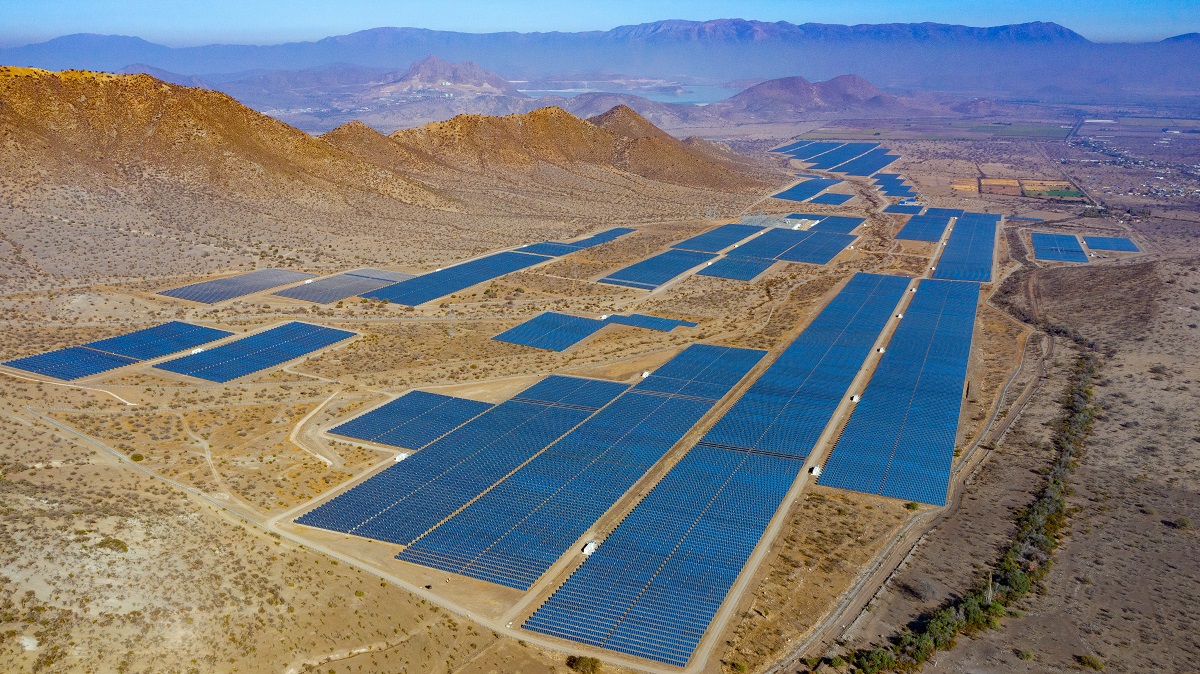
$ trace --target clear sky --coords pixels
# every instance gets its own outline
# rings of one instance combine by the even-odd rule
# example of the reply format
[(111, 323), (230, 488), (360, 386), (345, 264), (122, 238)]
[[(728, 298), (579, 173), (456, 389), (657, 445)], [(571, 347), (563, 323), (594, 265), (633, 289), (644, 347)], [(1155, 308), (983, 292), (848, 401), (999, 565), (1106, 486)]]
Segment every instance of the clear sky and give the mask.
[(744, 18), (771, 21), (843, 23), (847, 24), (928, 21), (984, 26), (1040, 20), (1057, 22), (1095, 41), (1146, 41), (1200, 30), (1200, 0), (811, 0), (443, 0), (359, 0), (350, 2), (291, 0), (0, 0), (0, 45), (13, 46), (78, 32), (130, 35), (173, 46), (205, 44), (214, 42), (263, 44), (314, 39), (380, 26), (403, 26), (471, 32), (605, 30), (616, 26), (668, 19)]

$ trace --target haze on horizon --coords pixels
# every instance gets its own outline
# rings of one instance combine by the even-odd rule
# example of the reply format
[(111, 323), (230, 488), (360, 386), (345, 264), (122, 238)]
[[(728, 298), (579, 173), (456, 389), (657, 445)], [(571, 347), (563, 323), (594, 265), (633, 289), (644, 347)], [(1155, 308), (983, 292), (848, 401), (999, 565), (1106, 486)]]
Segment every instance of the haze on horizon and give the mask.
[(149, 0), (18, 0), (7, 5), (5, 23), (0, 32), (0, 46), (20, 46), (74, 33), (121, 34), (175, 47), (219, 43), (270, 44), (291, 41), (306, 41), (384, 26), (397, 26), (479, 33), (607, 30), (620, 25), (637, 24), (669, 19), (704, 20), (724, 18), (844, 24), (929, 22), (985, 26), (1041, 21), (1059, 23), (1096, 42), (1154, 41), (1200, 29), (1200, 3), (1184, 0), (1065, 0), (1052, 4), (993, 0), (965, 3), (952, 0), (924, 0), (918, 3), (898, 3), (888, 0), (648, 0), (644, 2), (570, 3), (533, 0), (516, 5), (478, 0), (448, 0), (437, 3), (366, 0), (333, 3), (269, 0), (253, 3), (216, 0), (205, 2), (160, 3)]

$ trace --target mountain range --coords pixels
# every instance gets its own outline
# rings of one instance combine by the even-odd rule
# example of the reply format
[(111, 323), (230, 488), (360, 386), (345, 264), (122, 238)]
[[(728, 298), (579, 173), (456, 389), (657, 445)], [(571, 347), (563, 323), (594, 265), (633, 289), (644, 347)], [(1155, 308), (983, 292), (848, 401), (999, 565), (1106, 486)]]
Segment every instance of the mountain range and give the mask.
[(472, 61), (508, 80), (526, 80), (575, 73), (626, 73), (695, 83), (802, 76), (812, 81), (854, 72), (888, 91), (919, 89), (952, 92), (973, 96), (997, 96), (1080, 102), (1193, 96), (1200, 87), (1200, 41), (1186, 35), (1154, 43), (1097, 44), (1058, 24), (1039, 22), (983, 28), (931, 23), (852, 26), (722, 19), (710, 21), (663, 21), (615, 28), (609, 31), (477, 34), (409, 28), (378, 28), (314, 41), (269, 45), (214, 45), (172, 48), (134, 37), (76, 34), (26, 46), (0, 49), (0, 63), (59, 69), (75, 68), (114, 71), (135, 63), (208, 80), (246, 77), (257, 71), (313, 69), (341, 64), (396, 71), (431, 54), (453, 62)]

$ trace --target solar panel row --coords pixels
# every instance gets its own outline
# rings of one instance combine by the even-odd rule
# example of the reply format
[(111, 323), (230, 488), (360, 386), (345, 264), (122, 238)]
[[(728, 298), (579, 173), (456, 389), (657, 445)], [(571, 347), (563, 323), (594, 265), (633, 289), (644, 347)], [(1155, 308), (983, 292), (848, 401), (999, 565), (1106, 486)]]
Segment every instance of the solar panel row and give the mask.
[(905, 181), (899, 174), (876, 174), (872, 180), (886, 196), (903, 197), (910, 197), (917, 196), (915, 192)]
[[(717, 399), (661, 393), (662, 385), (642, 382), (557, 442), (468, 507), (415, 542), (396, 558), (524, 590), (528, 588), (714, 405)], [(724, 396), (763, 356), (763, 352), (695, 344), (662, 369), (684, 381), (681, 391), (703, 390), (707, 396)]]
[(549, 241), (523, 246), (519, 249), (519, 252), (557, 257), (593, 247), (611, 241), (635, 230), (630, 228), (619, 227), (607, 230), (574, 242), (563, 242)]
[(231, 332), (208, 327), (173, 321), (168, 323), (118, 336), (33, 356), (7, 361), (4, 365), (29, 372), (69, 380), (90, 376), (144, 360), (149, 360), (192, 348), (230, 336)]
[(931, 216), (949, 218), (956, 218), (964, 216), (965, 211), (961, 209), (939, 208), (930, 207), (926, 211), (926, 216)]
[(413, 454), (296, 519), (298, 523), (378, 540), (407, 545), (469, 502), (627, 389), (626, 384), (569, 377), (551, 376), (507, 401), (489, 409)]
[(672, 248), (703, 252), (715, 253), (742, 241), (752, 235), (762, 231), (763, 227), (741, 224), (726, 224), (712, 230), (673, 245)]
[(1083, 250), (1078, 239), (1073, 235), (1040, 233), (1034, 232), (1031, 236), (1036, 259), (1048, 261), (1079, 262), (1088, 263), (1088, 256)]
[(676, 249), (672, 249), (619, 270), (599, 280), (599, 282), (651, 290), (670, 281), (676, 277), (693, 268), (716, 257), (713, 253), (700, 252)]
[(933, 277), (937, 279), (962, 281), (991, 282), (996, 230), (999, 217), (986, 214), (965, 213), (958, 218), (939, 259)]
[(702, 444), (751, 450), (804, 459), (812, 450), (909, 284), (909, 278), (858, 272), (800, 335), (702, 439)]
[(897, 234), (895, 239), (935, 242), (940, 240), (950, 222), (950, 217), (930, 215), (913, 215)]
[(649, 329), (664, 332), (669, 332), (677, 327), (696, 327), (698, 323), (634, 313), (626, 316), (618, 315), (609, 316), (606, 320), (607, 322)]
[(300, 322), (290, 322), (285, 324), (220, 346), (210, 350), (185, 356), (157, 364), (155, 368), (220, 383), (224, 383), (255, 372), (274, 367), (354, 336), (357, 333)]
[(508, 251), (494, 254), (363, 293), (363, 297), (409, 306), (416, 306), (454, 293), (478, 284), (549, 260), (550, 256)]
[(282, 285), (312, 278), (313, 274), (271, 268), (259, 270), (224, 278), (201, 282), (177, 288), (160, 291), (158, 294), (197, 302), (210, 304), (258, 292)]
[(411, 449), (419, 449), (473, 418), (492, 408), (491, 404), (420, 391), (413, 391), (331, 429), (331, 433), (362, 440)]
[(809, 228), (812, 231), (829, 232), (848, 234), (865, 222), (865, 218), (854, 217), (850, 216), (824, 216), (818, 223)]
[(835, 149), (812, 158), (810, 168), (829, 170), (856, 158), (878, 147), (878, 143), (846, 143)]
[(600, 330), (606, 325), (605, 321), (553, 312), (545, 312), (531, 319), (493, 337), (494, 340), (559, 352), (563, 351)]
[(723, 257), (700, 270), (696, 275), (734, 280), (751, 281), (772, 266), (777, 260), (769, 259)]
[(774, 195), (773, 198), (787, 200), (804, 202), (808, 200), (823, 191), (840, 183), (841, 181), (833, 179), (821, 178), (810, 178), (798, 184), (788, 188)]
[(339, 301), (407, 279), (413, 278), (413, 274), (406, 274), (375, 269), (364, 269), (356, 271), (334, 275), (275, 291), (272, 295), (321, 304), (326, 304)]
[(780, 260), (818, 264), (826, 264), (857, 239), (854, 235), (808, 230), (794, 230), (775, 228), (729, 252), (728, 257), (743, 259)]
[(842, 205), (853, 199), (856, 196), (852, 194), (828, 193), (824, 193), (809, 199), (808, 203), (827, 205)]
[(813, 141), (797, 141), (774, 149), (772, 152), (781, 153), (790, 153), (810, 144)]
[(1090, 249), (1097, 250), (1125, 252), (1141, 252), (1137, 246), (1131, 239), (1123, 237), (1111, 237), (1085, 236), (1084, 241)]
[(801, 468), (802, 462), (784, 458), (698, 446), (687, 454), (582, 565), (523, 625), (525, 629), (679, 666), (685, 665)]
[(899, 159), (898, 155), (890, 154), (889, 150), (882, 148), (878, 148), (850, 161), (835, 167), (834, 171), (845, 173), (849, 175), (865, 177), (874, 174)]
[(812, 142), (812, 143), (792, 151), (785, 153), (796, 159), (807, 160), (840, 147), (844, 143), (836, 142)]
[(921, 214), (925, 207), (918, 205), (900, 205), (894, 204), (885, 207), (884, 212), (887, 213), (916, 215)]
[(922, 281), (848, 424), (833, 451), (819, 480), (823, 485), (932, 504), (945, 505), (979, 294), (979, 284), (931, 280)]

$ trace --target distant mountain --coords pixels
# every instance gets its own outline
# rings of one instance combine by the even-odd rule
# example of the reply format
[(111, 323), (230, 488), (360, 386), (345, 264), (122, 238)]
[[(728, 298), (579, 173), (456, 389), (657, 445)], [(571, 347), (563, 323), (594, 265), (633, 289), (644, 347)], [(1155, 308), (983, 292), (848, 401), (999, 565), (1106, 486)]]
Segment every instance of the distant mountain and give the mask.
[(931, 23), (850, 26), (722, 19), (710, 21), (666, 21), (587, 32), (469, 34), (411, 28), (378, 28), (320, 40), (266, 46), (222, 45), (170, 48), (125, 36), (72, 35), (37, 44), (0, 50), (0, 63), (46, 67), (115, 70), (134, 62), (219, 83), (221, 73), (318, 68), (339, 63), (396, 72), (433, 53), (451, 62), (470, 61), (509, 80), (566, 79), (570, 73), (628, 73), (630, 77), (702, 80), (715, 83), (749, 79), (771, 79), (798, 75), (815, 82), (852, 71), (888, 91), (924, 89), (987, 97), (1032, 97), (1048, 91), (1075, 102), (1113, 101), (1113, 96), (1142, 101), (1149, 96), (1192, 96), (1200, 87), (1200, 42), (1183, 37), (1153, 43), (1097, 44), (1058, 24), (1039, 22), (981, 28)]
[(137, 63), (126, 66), (118, 70), (116, 74), (146, 74), (162, 81), (183, 86), (210, 89), (214, 87), (202, 78), (196, 76), (182, 75), (144, 64)]
[(389, 94), (425, 90), (432, 90), (442, 92), (459, 93), (466, 90), (475, 95), (505, 95), (517, 97), (526, 97), (516, 87), (495, 73), (486, 70), (471, 62), (451, 63), (432, 55), (412, 64), (406, 72), (397, 80), (377, 90), (379, 94)]

